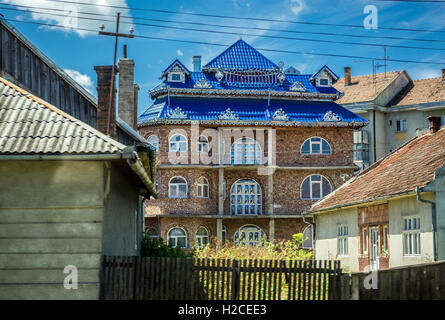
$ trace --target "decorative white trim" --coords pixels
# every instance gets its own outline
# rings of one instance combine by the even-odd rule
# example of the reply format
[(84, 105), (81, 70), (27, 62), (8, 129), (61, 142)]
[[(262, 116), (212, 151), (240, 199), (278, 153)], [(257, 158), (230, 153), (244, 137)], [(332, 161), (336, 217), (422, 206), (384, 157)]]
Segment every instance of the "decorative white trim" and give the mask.
[(340, 117), (335, 114), (332, 110), (330, 110), (324, 115), (323, 120), (323, 121), (328, 122), (336, 122), (341, 121)]
[(176, 107), (170, 115), (169, 118), (172, 119), (185, 119), (189, 118), (187, 116), (180, 107)]
[(281, 107), (280, 109), (276, 110), (272, 118), (272, 120), (287, 121), (289, 121), (289, 117), (288, 116)]
[(211, 84), (204, 78), (204, 77), (199, 80), (199, 81), (194, 84), (194, 88), (212, 88)]
[(239, 120), (239, 119), (238, 115), (233, 112), (229, 107), (228, 109), (223, 112), (219, 115), (218, 119), (223, 120)]
[(305, 92), (306, 90), (306, 89), (299, 81), (295, 81), (291, 86), (289, 89), (290, 91)]

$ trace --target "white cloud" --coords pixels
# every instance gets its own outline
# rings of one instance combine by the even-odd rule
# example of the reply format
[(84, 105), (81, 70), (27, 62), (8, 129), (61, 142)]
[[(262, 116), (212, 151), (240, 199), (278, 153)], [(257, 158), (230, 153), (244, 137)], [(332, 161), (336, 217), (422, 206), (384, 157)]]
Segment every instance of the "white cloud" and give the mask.
[(75, 70), (69, 69), (64, 69), (65, 72), (74, 80), (80, 85), (92, 94), (93, 94), (94, 86), (93, 82), (89, 76), (85, 74), (81, 74), (81, 73)]
[(301, 11), (302, 11), (305, 9), (305, 5), (303, 1), (304, 0), (290, 0), (290, 6), (291, 10), (295, 15), (299, 15)]
[[(127, 33), (133, 22), (131, 18), (122, 18), (125, 16), (130, 17), (130, 13), (129, 9), (121, 9), (104, 7), (104, 5), (129, 8), (125, 0), (97, 0), (95, 5), (88, 5), (54, 2), (46, 0), (35, 0), (31, 2), (28, 0), (0, 0), (1, 3), (6, 3), (18, 6), (22, 5), (25, 6), (37, 7), (35, 8), (17, 8), (35, 12), (30, 12), (32, 20), (68, 27), (73, 29), (54, 27), (41, 27), (47, 30), (60, 30), (66, 32), (74, 32), (82, 37), (93, 34), (84, 30), (77, 30), (74, 28), (80, 28), (100, 31), (98, 27), (104, 23), (105, 30), (110, 32), (115, 31), (116, 23), (110, 21), (115, 21), (117, 12), (121, 13), (121, 19), (120, 32)], [(93, 18), (98, 20), (81, 19), (81, 17)], [(71, 2), (84, 2), (84, 0), (71, 0)], [(94, 15), (88, 15), (82, 14), (82, 12), (92, 13)], [(48, 10), (49, 9), (63, 10), (65, 12)], [(53, 13), (61, 16), (49, 15), (45, 13)], [(112, 16), (99, 16), (94, 14), (103, 14)]]
[(184, 54), (183, 53), (180, 49), (177, 50), (177, 54), (179, 57), (183, 57)]

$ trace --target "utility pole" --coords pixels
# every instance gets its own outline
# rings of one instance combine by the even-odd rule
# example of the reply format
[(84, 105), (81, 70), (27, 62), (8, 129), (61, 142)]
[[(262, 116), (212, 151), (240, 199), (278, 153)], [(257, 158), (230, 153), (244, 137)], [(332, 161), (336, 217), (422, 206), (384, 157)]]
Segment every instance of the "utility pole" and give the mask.
[[(117, 51), (118, 39), (119, 37), (134, 38), (134, 34), (127, 34), (119, 33), (120, 13), (120, 12), (117, 13), (116, 28), (116, 32), (104, 32), (104, 25), (102, 24), (100, 28), (99, 35), (111, 36), (115, 36), (114, 57), (112, 68), (112, 71), (110, 88), (109, 107), (107, 127), (107, 134), (109, 137), (110, 133), (111, 109), (112, 104), (113, 90), (114, 92), (115, 77), (116, 69), (115, 71), (116, 61)], [(132, 33), (134, 29), (130, 28), (130, 33)]]

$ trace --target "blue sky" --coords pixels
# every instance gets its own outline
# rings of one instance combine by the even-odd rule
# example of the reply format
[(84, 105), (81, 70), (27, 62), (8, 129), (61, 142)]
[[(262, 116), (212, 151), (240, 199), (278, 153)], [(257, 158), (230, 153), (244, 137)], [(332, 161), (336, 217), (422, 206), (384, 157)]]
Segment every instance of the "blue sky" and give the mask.
[[(355, 42), (441, 48), (445, 48), (445, 42), (421, 42), (408, 40), (377, 39), (285, 33), (269, 30), (278, 29), (311, 32), (330, 32), (368, 36), (372, 35), (445, 40), (445, 4), (421, 3), (381, 2), (359, 0), (276, 0), (272, 1), (246, 0), (213, 1), (209, 0), (161, 0), (157, 1), (127, 0), (98, 0), (97, 4), (125, 6), (129, 8), (145, 8), (197, 13), (250, 17), (295, 21), (361, 25), (366, 16), (363, 12), (365, 5), (375, 5), (378, 10), (378, 27), (387, 27), (427, 29), (444, 32), (412, 32), (388, 30), (305, 25), (280, 22), (232, 20), (176, 14), (157, 13), (130, 9), (120, 10), (96, 6), (74, 5), (78, 12), (92, 12), (104, 14), (114, 14), (119, 11), (126, 16), (177, 21), (200, 22), (240, 27), (233, 29), (198, 26), (187, 26), (180, 23), (170, 23), (150, 22), (159, 25), (181, 26), (239, 33), (235, 35), (186, 31), (134, 25), (134, 34), (176, 39), (182, 39), (230, 45), (241, 37), (255, 47), (282, 50), (302, 51), (306, 54), (289, 54), (274, 52), (262, 52), (274, 62), (284, 61), (285, 66), (294, 66), (303, 73), (313, 73), (326, 64), (341, 77), (345, 66), (351, 66), (353, 75), (372, 74), (372, 62), (359, 59), (315, 56), (311, 53), (323, 53), (375, 57), (383, 57), (383, 48), (379, 47), (265, 38), (259, 35), (283, 36)], [(93, 67), (97, 65), (112, 65), (114, 39), (92, 33), (78, 32), (17, 22), (10, 22), (51, 59), (64, 69), (96, 96), (96, 76)], [(122, 44), (128, 44), (128, 56), (136, 61), (135, 79), (141, 88), (139, 99), (139, 114), (151, 103), (148, 91), (157, 84), (161, 71), (177, 58), (192, 69), (192, 55), (202, 55), (203, 65), (225, 49), (217, 46), (134, 38), (119, 40), (118, 58), (122, 56)], [(445, 66), (445, 51), (392, 48), (388, 48), (387, 54), (389, 58), (444, 63), (439, 65), (388, 62), (387, 70), (407, 70), (412, 79), (438, 77)], [(11, 19), (61, 24), (66, 18), (0, 9), (5, 17)], [(70, 4), (50, 2), (43, 0), (0, 0), (3, 3), (49, 8), (69, 9)], [(97, 30), (103, 22), (78, 19), (78, 27)], [(264, 31), (244, 30), (246, 26), (268, 29)], [(111, 23), (105, 22), (107, 32), (114, 29)], [(121, 24), (122, 31), (127, 32), (130, 24)], [(124, 22), (149, 22), (125, 18)], [(246, 32), (257, 36), (242, 35)]]

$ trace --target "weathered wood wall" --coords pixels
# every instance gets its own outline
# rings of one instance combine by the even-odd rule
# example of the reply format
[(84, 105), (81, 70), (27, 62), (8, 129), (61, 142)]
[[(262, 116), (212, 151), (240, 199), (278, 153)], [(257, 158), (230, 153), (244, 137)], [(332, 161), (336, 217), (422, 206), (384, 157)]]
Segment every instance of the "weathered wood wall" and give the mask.
[(97, 127), (97, 108), (94, 99), (85, 90), (68, 78), (64, 72), (45, 56), (27, 40), (17, 32), (12, 30), (5, 21), (0, 20), (0, 76), (1, 76), (29, 91), (67, 113), (95, 128)]

